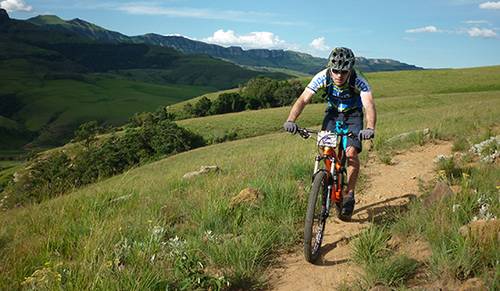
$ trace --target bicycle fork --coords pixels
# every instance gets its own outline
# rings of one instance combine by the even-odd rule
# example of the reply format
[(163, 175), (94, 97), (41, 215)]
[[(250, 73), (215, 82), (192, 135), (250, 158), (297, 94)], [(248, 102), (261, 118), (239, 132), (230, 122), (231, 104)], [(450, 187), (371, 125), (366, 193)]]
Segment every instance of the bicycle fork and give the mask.
[[(336, 194), (338, 194), (333, 192), (337, 187), (333, 188), (333, 185), (337, 185), (338, 181), (338, 177), (336, 174), (337, 168), (338, 166), (336, 162), (327, 157), (322, 157), (318, 155), (315, 160), (314, 173), (313, 177), (319, 171), (320, 161), (325, 160), (326, 169), (329, 173), (327, 189), (326, 193), (323, 192), (322, 194), (324, 198), (323, 200), (322, 211), (321, 215), (323, 219), (326, 219), (329, 215), (331, 204), (336, 198)], [(330, 181), (330, 179), (334, 180), (331, 182)], [(335, 166), (331, 166), (333, 163)]]

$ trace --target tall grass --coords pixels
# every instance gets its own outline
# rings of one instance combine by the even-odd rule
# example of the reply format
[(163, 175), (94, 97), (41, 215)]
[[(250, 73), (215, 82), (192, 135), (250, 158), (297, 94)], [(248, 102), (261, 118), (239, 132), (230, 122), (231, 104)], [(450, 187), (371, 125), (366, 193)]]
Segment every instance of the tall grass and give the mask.
[[(0, 289), (17, 289), (27, 285), (41, 288), (47, 278), (52, 289), (60, 288), (73, 290), (90, 289), (217, 289), (230, 287), (246, 289), (266, 287), (261, 273), (276, 257), (277, 251), (292, 246), (299, 240), (305, 205), (304, 196), (310, 181), (315, 149), (313, 141), (305, 141), (295, 136), (273, 133), (257, 137), (210, 146), (179, 154), (133, 170), (63, 196), (39, 204), (0, 213)], [(446, 94), (387, 98), (378, 102), (379, 118), (375, 147), (377, 151), (399, 149), (412, 146), (417, 140), (390, 144), (385, 141), (394, 135), (428, 127), (438, 137), (451, 139), (461, 134), (469, 135), (484, 128), (494, 128), (498, 121), (500, 100), (497, 92)], [(459, 215), (448, 208), (454, 206), (448, 201), (445, 209), (427, 214), (421, 206), (411, 210), (398, 228), (400, 232), (416, 229), (415, 233), (435, 241), (436, 256), (432, 260), (438, 268), (448, 262), (451, 274), (481, 274), (480, 269), (489, 270), (497, 255), (488, 250), (472, 253), (472, 258), (481, 258), (478, 264), (476, 259), (451, 261), (454, 248), (457, 240), (452, 237), (440, 248), (441, 236), (432, 236), (439, 230), (448, 235), (478, 210), (464, 205), (468, 210)], [(213, 130), (237, 130), (240, 137), (262, 135), (279, 129), (290, 108), (278, 108), (256, 112), (245, 112), (185, 121), (181, 123), (206, 135)], [(384, 271), (369, 281), (398, 286), (414, 268), (413, 261), (381, 252), (377, 261)], [(498, 181), (498, 169), (485, 167), (471, 172), (463, 196), (472, 195), (471, 206), (477, 195), (484, 194), (490, 197), (497, 191), (491, 181)], [(259, 203), (229, 207), (230, 199), (245, 187), (253, 187), (265, 194)], [(324, 105), (309, 105), (300, 120), (301, 126), (314, 126), (320, 122)], [(189, 180), (182, 179), (184, 173), (197, 170), (201, 165), (215, 165), (221, 168), (220, 172)], [(451, 219), (455, 226), (438, 228), (430, 224), (439, 219)], [(426, 222), (421, 218), (410, 217), (417, 214), (435, 218)], [(499, 207), (492, 203), (494, 212)], [(385, 234), (379, 241), (386, 241)]]
[[(451, 159), (440, 163), (438, 168), (441, 178), (447, 183), (459, 186), (460, 191), (454, 195), (427, 207), (420, 202), (416, 202), (401, 218), (393, 227), (393, 232), (401, 236), (412, 239), (421, 238), (429, 242), (432, 250), (429, 265), (429, 269), (435, 278), (463, 280), (473, 277), (483, 277), (489, 286), (493, 287), (500, 257), (498, 240), (494, 239), (490, 241), (477, 241), (477, 238), (465, 236), (459, 232), (460, 228), (472, 221), (500, 215), (500, 202), (498, 198), (498, 185), (496, 185), (500, 178), (500, 171), (497, 166), (489, 164), (482, 164), (476, 167), (471, 167), (464, 164), (459, 164)], [(483, 213), (486, 206), (487, 214)], [(492, 234), (482, 233), (487, 236)]]

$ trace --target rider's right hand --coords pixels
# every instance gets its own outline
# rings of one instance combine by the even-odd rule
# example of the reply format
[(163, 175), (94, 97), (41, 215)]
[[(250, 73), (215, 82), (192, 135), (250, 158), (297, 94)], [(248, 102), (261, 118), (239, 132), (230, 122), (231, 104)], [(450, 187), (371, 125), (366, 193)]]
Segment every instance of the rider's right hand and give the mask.
[(298, 127), (296, 123), (292, 121), (286, 121), (283, 126), (286, 131), (290, 133), (295, 134), (297, 133)]
[(365, 129), (361, 130), (358, 135), (358, 138), (361, 140), (366, 140), (374, 138), (375, 133), (373, 128), (367, 128)]

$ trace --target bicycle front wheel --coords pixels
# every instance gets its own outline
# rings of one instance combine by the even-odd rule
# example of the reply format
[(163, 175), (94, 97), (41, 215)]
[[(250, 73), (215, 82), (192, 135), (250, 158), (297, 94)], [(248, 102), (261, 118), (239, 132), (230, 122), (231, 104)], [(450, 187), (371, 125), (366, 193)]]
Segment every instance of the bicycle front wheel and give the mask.
[(328, 210), (326, 208), (326, 204), (328, 188), (328, 174), (324, 171), (320, 171), (315, 175), (310, 193), (309, 198), (305, 222), (304, 237), (304, 254), (307, 261), (312, 263), (316, 261), (319, 256), (321, 244), (323, 239), (323, 235), (328, 214)]

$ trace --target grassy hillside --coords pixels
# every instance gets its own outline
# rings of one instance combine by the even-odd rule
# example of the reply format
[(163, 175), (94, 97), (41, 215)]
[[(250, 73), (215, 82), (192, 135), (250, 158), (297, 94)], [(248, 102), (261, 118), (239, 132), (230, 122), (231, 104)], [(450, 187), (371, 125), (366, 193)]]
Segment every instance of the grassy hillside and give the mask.
[[(231, 286), (235, 288), (261, 288), (263, 278), (259, 275), (272, 262), (279, 250), (295, 244), (300, 239), (303, 214), (315, 149), (313, 143), (284, 133), (275, 133), (207, 147), (180, 154), (142, 167), (55, 199), (36, 205), (5, 211), (0, 216), (0, 276), (0, 289), (13, 289), (23, 287), (78, 289), (128, 289), (201, 288)], [(480, 92), (404, 95), (376, 100), (379, 116), (375, 146), (377, 154), (425, 142), (417, 133), (403, 142), (387, 143), (388, 138), (401, 133), (430, 127), (433, 138), (452, 139), (466, 151), (470, 145), (499, 133), (500, 90)], [(215, 131), (236, 130), (239, 137), (260, 135), (278, 130), (288, 113), (289, 108), (273, 109), (186, 120), (179, 123), (202, 134), (211, 134)], [(253, 187), (264, 193), (261, 202), (230, 207), (230, 199), (245, 187)], [(319, 124), (322, 115), (323, 105), (310, 105), (300, 120), (300, 124), (310, 126)], [(203, 165), (218, 165), (222, 171), (191, 180), (182, 179), (184, 173), (196, 170)], [(489, 178), (479, 184), (479, 190), (494, 188), (500, 174), (494, 164), (487, 169)], [(498, 203), (493, 201), (492, 211), (498, 211)]]
[[(378, 72), (372, 73), (364, 73), (364, 76), (369, 80), (376, 99), (391, 97), (431, 94), (469, 92), (495, 91), (500, 90), (500, 85), (498, 81), (500, 78), (500, 66), (460, 69), (427, 70), (417, 71)], [(169, 107), (174, 112), (181, 110), (184, 105), (189, 102), (194, 103), (203, 97), (206, 97), (212, 100), (216, 99), (221, 93), (227, 93), (236, 91), (238, 89), (231, 89), (217, 92), (214, 92), (175, 104)], [(308, 84), (312, 76), (298, 77), (304, 84)]]
[(498, 81), (500, 78), (500, 66), (460, 69), (427, 70), (419, 71), (383, 72), (366, 74), (375, 91), (377, 98), (426, 94), (450, 93), (467, 92), (494, 91), (500, 90), (500, 84)]
[[(451, 123), (448, 127), (454, 124), (454, 120), (467, 118), (470, 123), (467, 127), (472, 127), (477, 123), (476, 116), (489, 116), (488, 122), (494, 122), (497, 118), (495, 114), (499, 112), (498, 108), (500, 104), (499, 91), (488, 91), (484, 92), (439, 94), (429, 95), (418, 95), (405, 97), (383, 98), (376, 101), (377, 109), (380, 115), (380, 122), (389, 122), (390, 126), (377, 127), (377, 140), (381, 142), (386, 138), (400, 132), (410, 131), (416, 127), (420, 129), (432, 127), (438, 130), (447, 123)], [(209, 139), (214, 136), (220, 136), (227, 133), (235, 132), (241, 138), (261, 135), (281, 130), (283, 123), (288, 115), (290, 107), (251, 111), (177, 121), (179, 124)], [(325, 108), (325, 104), (313, 104), (307, 106), (298, 121), (298, 125), (305, 126), (320, 125), (323, 117)], [(460, 132), (462, 128), (456, 127), (453, 132)], [(409, 122), (399, 122), (403, 119)]]
[[(142, 44), (98, 42), (89, 37), (70, 30), (51, 30), (27, 21), (13, 20), (2, 14), (0, 32), (0, 116), (15, 123), (15, 126), (6, 127), (4, 121), (0, 125), (0, 131), (7, 141), (0, 144), (0, 150), (17, 149), (28, 142), (43, 147), (60, 145), (66, 142), (80, 123), (94, 119), (106, 124), (114, 125), (123, 124), (133, 113), (154, 110), (159, 106), (172, 104), (208, 92), (235, 87), (253, 77), (260, 75), (279, 78), (288, 78), (287, 74), (260, 72), (243, 68), (232, 63), (202, 55), (184, 55), (171, 48)], [(37, 20), (55, 25), (62, 21), (56, 17), (45, 17)], [(76, 27), (87, 24), (75, 19), (70, 24)]]

